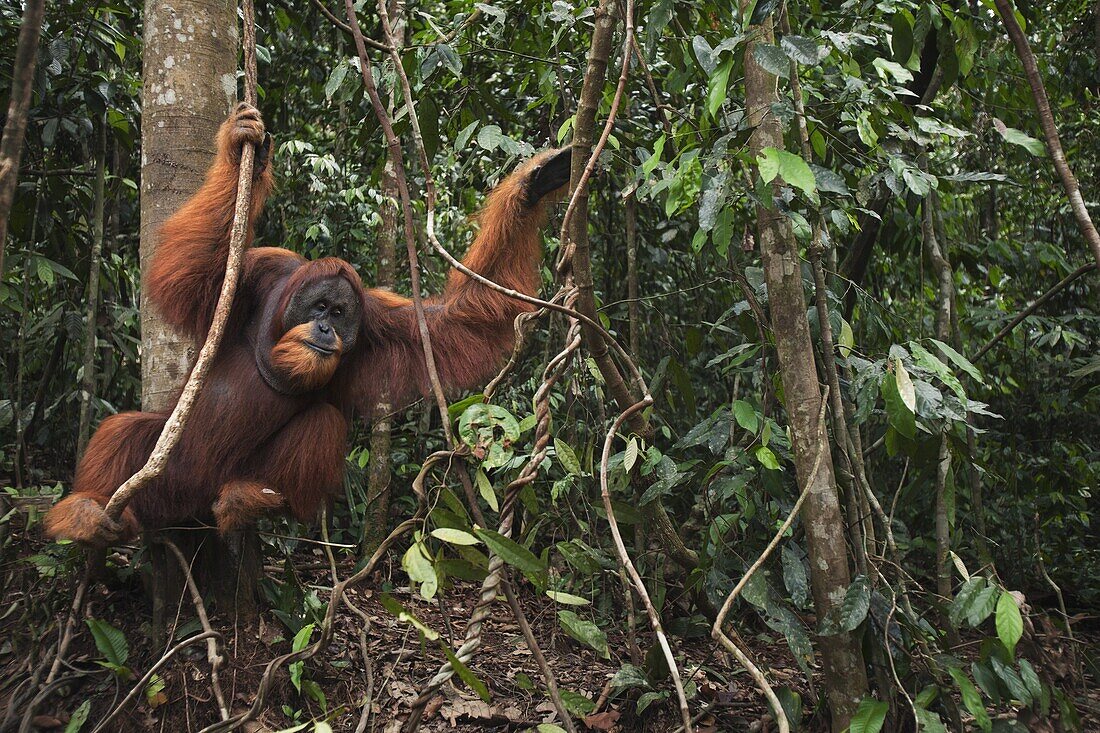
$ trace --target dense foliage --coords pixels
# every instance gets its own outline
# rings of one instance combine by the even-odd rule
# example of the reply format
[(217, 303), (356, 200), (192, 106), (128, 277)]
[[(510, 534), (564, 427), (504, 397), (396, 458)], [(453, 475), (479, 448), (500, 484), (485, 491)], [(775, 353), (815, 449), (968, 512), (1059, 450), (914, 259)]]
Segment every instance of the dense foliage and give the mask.
[[(742, 594), (736, 624), (784, 636), (794, 664), (809, 672), (818, 634), (857, 630), (874, 669), (866, 725), (889, 703), (891, 719), (932, 731), (966, 720), (987, 731), (1052, 719), (1069, 731), (1079, 725), (1072, 700), (1081, 669), (1056, 670), (1034, 629), (1061, 636), (1069, 620), (1100, 602), (1100, 537), (1092, 523), (1100, 468), (1100, 278), (1086, 270), (984, 353), (978, 353), (1026, 305), (1091, 261), (1041, 139), (1030, 92), (992, 4), (904, 0), (791, 3), (785, 32), (778, 2), (749, 3), (776, 20), (776, 43), (756, 46), (755, 60), (780, 78), (774, 113), (783, 125), (787, 148), (751, 157), (742, 83), (748, 19), (721, 3), (656, 1), (637, 7), (639, 56), (592, 195), (590, 229), (600, 319), (626, 345), (636, 329), (636, 359), (655, 397), (650, 438), (627, 434), (614, 445), (610, 475), (619, 521), (634, 531), (631, 549), (672, 635), (703, 636), (729, 590), (764, 548), (799, 496), (755, 230), (758, 205), (774, 205), (804, 246), (807, 299), (813, 304), (811, 248), (823, 238), (831, 329), (871, 486), (888, 517), (898, 555), (892, 555), (851, 476), (840, 480), (851, 523), (874, 527), (870, 569), (859, 567), (839, 617), (816, 618), (810, 601), (806, 544), (799, 524)], [(0, 294), (3, 394), (0, 403), (0, 476), (16, 510), (4, 517), (4, 563), (28, 558), (43, 576), (79, 572), (77, 552), (39, 543), (33, 525), (41, 494), (56, 495), (71, 481), (78, 422), (95, 166), (107, 161), (107, 220), (96, 327), (94, 421), (140, 402), (137, 178), (140, 174), (141, 6), (121, 1), (49, 3)], [(569, 140), (594, 11), (587, 3), (410, 3), (406, 59), (439, 198), (437, 230), (451, 252), (462, 252), (479, 194), (530, 151)], [(277, 0), (259, 4), (261, 107), (276, 138), (277, 189), (261, 227), (260, 243), (348, 258), (370, 283), (376, 266), (385, 145), (363, 90), (351, 39), (309, 4)], [(599, 499), (599, 453), (616, 410), (592, 361), (580, 360), (553, 393), (553, 458), (521, 496), (527, 517), (510, 545), (476, 527), (452, 476), (402, 563), (424, 598), (483, 575), (492, 549), (557, 602), (564, 631), (606, 654), (604, 630), (623, 627), (622, 588)], [(1065, 151), (1093, 213), (1100, 184), (1100, 35), (1094, 2), (1017, 3), (1046, 82)], [(532, 398), (545, 360), (560, 348), (564, 320), (542, 319), (492, 411), (469, 399), (451, 405), (459, 437), (486, 450), (473, 472), (487, 512), (533, 448)], [(411, 479), (444, 438), (426, 402), (398, 417), (391, 452), (395, 521), (412, 511)], [(369, 514), (367, 429), (359, 427), (350, 456), (346, 498), (334, 511), (332, 541), (358, 546)], [(289, 574), (269, 594), (291, 636), (319, 619), (320, 601)], [(951, 453), (948, 474), (939, 477), (955, 570), (949, 598), (936, 593), (936, 499), (942, 435)], [(636, 696), (638, 713), (670, 695), (657, 670), (627, 667), (615, 693)], [(696, 562), (674, 561), (645, 528), (650, 504), (663, 504)], [(264, 540), (270, 557), (293, 553), (311, 527), (283, 526)], [(798, 69), (811, 155), (802, 153), (791, 75)], [(928, 239), (932, 235), (948, 260), (954, 293), (942, 293)], [(421, 261), (432, 290), (440, 288), (446, 264), (425, 254)], [(0, 8), (0, 38), (16, 37), (18, 8)], [(385, 94), (396, 76), (381, 53), (371, 52)], [(57, 583), (46, 607), (66, 608), (70, 590)], [(944, 334), (936, 316), (948, 296), (955, 315)], [(764, 183), (778, 176), (786, 183), (777, 206)], [(637, 272), (628, 269), (628, 232), (636, 233)], [(628, 290), (631, 277), (640, 289), (632, 325)], [(15, 43), (2, 44), (0, 69), (9, 70)], [(821, 330), (813, 307), (807, 315), (818, 349)], [(547, 284), (558, 240), (548, 237)], [(409, 133), (397, 94), (397, 132)], [(788, 693), (789, 714), (810, 702)], [(610, 106), (614, 84), (607, 84), (599, 122)], [(398, 291), (409, 274), (398, 256)], [(424, 180), (409, 154), (415, 188)], [(905, 588), (913, 607), (898, 609)]]

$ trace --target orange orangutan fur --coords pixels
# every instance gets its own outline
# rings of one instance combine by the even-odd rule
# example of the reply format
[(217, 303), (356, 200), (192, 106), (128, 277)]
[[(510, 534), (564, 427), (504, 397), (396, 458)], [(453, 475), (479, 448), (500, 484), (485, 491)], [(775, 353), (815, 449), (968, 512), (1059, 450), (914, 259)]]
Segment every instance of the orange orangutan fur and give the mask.
[[(283, 248), (257, 247), (246, 250), (238, 292), (225, 337), (180, 439), (159, 478), (136, 494), (119, 524), (112, 523), (101, 510), (116, 488), (147, 461), (168, 413), (128, 412), (106, 418), (90, 441), (76, 474), (73, 493), (48, 512), (46, 533), (98, 545), (134, 536), (141, 528), (159, 527), (193, 517), (214, 519), (223, 531), (244, 527), (263, 513), (281, 509), (308, 521), (342, 484), (349, 421), (356, 410), (369, 416), (381, 399), (398, 406), (429, 389), (416, 317), (410, 300), (383, 289), (365, 290), (354, 268), (340, 258), (309, 260)], [(218, 132), (218, 155), (202, 187), (163, 227), (158, 248), (144, 286), (146, 296), (171, 326), (201, 343), (209, 329), (224, 276), (233, 215), (241, 146), (266, 143), (258, 111), (242, 105)], [(425, 311), (440, 377), (448, 390), (468, 388), (489, 377), (512, 346), (514, 317), (532, 307), (481, 285), (458, 272), (451, 272), (442, 295), (425, 300)], [(533, 295), (539, 287), (540, 234), (547, 202), (560, 190), (531, 204), (525, 194), (536, 170), (554, 150), (528, 161), (491, 192), (478, 218), (480, 229), (465, 260), (465, 265), (508, 288)], [(359, 297), (362, 314), (355, 346), (326, 358), (302, 345), (309, 324), (286, 328), (282, 318), (294, 294), (305, 285), (335, 278), (347, 280)], [(263, 166), (253, 185), (248, 237), (272, 185), (270, 166)], [(267, 368), (289, 380), (273, 382)], [(562, 169), (557, 168), (551, 182), (558, 186)]]
[(310, 348), (305, 342), (310, 338), (311, 325), (307, 323), (293, 327), (283, 335), (271, 351), (271, 360), (273, 365), (287, 375), (288, 379), (297, 385), (304, 391), (310, 391), (323, 386), (329, 382), (340, 363), (342, 344), (339, 335), (335, 335), (336, 343), (334, 354), (322, 354)]

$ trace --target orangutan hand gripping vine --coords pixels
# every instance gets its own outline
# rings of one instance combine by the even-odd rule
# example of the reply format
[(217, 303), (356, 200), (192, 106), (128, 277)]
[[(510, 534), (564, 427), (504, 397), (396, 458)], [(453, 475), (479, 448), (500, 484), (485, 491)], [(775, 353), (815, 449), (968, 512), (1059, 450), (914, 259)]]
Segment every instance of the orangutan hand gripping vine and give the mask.
[[(101, 546), (191, 517), (212, 517), (222, 533), (246, 526), (267, 511), (285, 511), (309, 521), (342, 484), (349, 421), (356, 410), (369, 416), (382, 394), (398, 405), (429, 388), (412, 301), (387, 291), (365, 289), (356, 271), (344, 259), (328, 258), (310, 261), (286, 249), (259, 247), (246, 250), (238, 292), (224, 340), (182, 436), (162, 475), (135, 496), (118, 523), (103, 512), (109, 497), (148, 459), (168, 413), (128, 412), (106, 418), (95, 433), (77, 470), (73, 493), (50, 510), (44, 522), (49, 535)], [(268, 164), (272, 145), (257, 109), (242, 103), (218, 132), (218, 154), (202, 188), (162, 227), (160, 244), (145, 284), (145, 294), (168, 322), (201, 345), (210, 327), (225, 271), (242, 145), (258, 146), (248, 237), (273, 183)], [(472, 270), (517, 291), (534, 295), (539, 285), (540, 227), (545, 219), (545, 206), (569, 181), (569, 150), (539, 154), (513, 173), (490, 194), (479, 217), (481, 228), (464, 262)], [(443, 295), (425, 300), (425, 310), (440, 377), (446, 388), (468, 388), (489, 376), (512, 345), (514, 317), (532, 307), (451, 271)]]

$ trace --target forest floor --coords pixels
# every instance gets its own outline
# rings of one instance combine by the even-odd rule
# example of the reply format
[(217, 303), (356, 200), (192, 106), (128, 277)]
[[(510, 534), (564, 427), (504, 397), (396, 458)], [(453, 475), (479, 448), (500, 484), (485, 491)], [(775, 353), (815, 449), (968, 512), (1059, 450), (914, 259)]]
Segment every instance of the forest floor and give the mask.
[[(477, 584), (461, 581), (429, 603), (405, 586), (397, 555), (371, 579), (348, 593), (369, 620), (366, 636), (370, 673), (363, 659), (359, 637), (363, 622), (346, 608), (341, 609), (332, 643), (301, 671), (302, 693), (296, 689), (286, 668), (277, 671), (261, 715), (241, 729), (250, 732), (294, 730), (312, 720), (327, 720), (335, 732), (354, 731), (369, 697), (369, 732), (395, 733), (420, 690), (445, 659), (438, 643), (422, 643), (417, 631), (382, 606), (383, 588), (454, 649), (459, 648), (467, 620), (478, 596)], [(487, 703), (456, 678), (429, 702), (421, 731), (524, 731), (558, 718), (542, 686), (540, 672), (506, 603), (500, 599), (485, 629), (482, 647), (469, 667), (490, 691)], [(564, 634), (556, 614), (562, 607), (517, 582), (522, 605), (564, 695), (575, 707), (591, 709), (576, 719), (578, 731), (671, 732), (679, 728), (678, 710), (667, 692), (640, 715), (636, 714), (641, 689), (611, 695), (610, 680), (623, 664), (631, 661), (627, 634), (609, 633), (609, 660)], [(691, 704), (699, 733), (776, 730), (761, 697), (747, 674), (711, 641), (701, 620), (682, 636), (670, 636), (695, 695)], [(197, 643), (180, 653), (160, 671), (160, 689), (136, 696), (103, 731), (197, 731), (218, 720), (204, 644)], [(86, 732), (118, 705), (135, 684), (98, 664), (103, 658), (86, 626), (81, 623), (67, 657), (66, 672), (73, 680), (41, 700), (25, 730), (62, 730), (83, 702), (91, 701)], [(221, 633), (229, 659), (219, 674), (225, 699), (236, 714), (250, 707), (268, 661), (291, 650), (292, 634), (271, 610), (250, 621), (212, 615), (213, 626)], [(31, 592), (55, 596), (51, 624), (17, 626), (0, 617), (0, 719), (6, 712), (7, 702), (31, 667), (48, 663), (66, 613), (55, 599), (72, 593), (76, 580), (70, 576), (63, 582), (8, 583), (4, 602), (14, 604)], [(106, 621), (123, 632), (130, 652), (125, 665), (141, 676), (162, 656), (163, 648), (153, 649), (147, 632), (150, 612), (139, 582), (94, 586), (89, 593), (85, 615)], [(744, 644), (775, 685), (797, 691), (810, 711), (812, 695), (784, 640), (751, 618), (741, 628)], [(326, 601), (332, 582), (327, 565), (306, 553), (293, 567), (304, 587)], [(1100, 688), (1084, 683), (1078, 701), (1084, 731), (1100, 731)], [(199, 630), (189, 597), (180, 602), (176, 638), (186, 638)], [(639, 613), (637, 642), (644, 655), (653, 641)], [(800, 731), (824, 731), (826, 721), (807, 716)], [(306, 695), (312, 683), (323, 693), (324, 705)], [(352, 574), (351, 566), (338, 567), (340, 578)], [(267, 576), (278, 577), (280, 568), (268, 567)], [(22, 564), (31, 575), (38, 575), (32, 565)], [(666, 679), (655, 690), (669, 690)]]

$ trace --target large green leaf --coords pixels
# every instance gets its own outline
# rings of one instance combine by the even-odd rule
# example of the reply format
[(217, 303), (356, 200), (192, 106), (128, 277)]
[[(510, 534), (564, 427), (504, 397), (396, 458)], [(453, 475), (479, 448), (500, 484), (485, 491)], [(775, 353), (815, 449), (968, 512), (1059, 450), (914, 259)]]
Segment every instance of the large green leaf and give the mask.
[(511, 539), (491, 530), (483, 529), (475, 529), (475, 534), (488, 546), (491, 551), (502, 559), (506, 563), (520, 570), (528, 579), (537, 584), (541, 584), (546, 571), (546, 565), (527, 548)]
[(1014, 655), (1016, 645), (1022, 636), (1023, 628), (1023, 622), (1019, 607), (1012, 593), (1006, 590), (1001, 592), (1000, 596), (997, 602), (995, 620), (998, 637), (1008, 650), (1010, 656)]
[(445, 655), (459, 678), (485, 702), (489, 702), (490, 696), (487, 686), (457, 657), (447, 644), (440, 643), (440, 645)]
[(89, 716), (91, 707), (90, 700), (85, 700), (73, 713), (68, 723), (65, 728), (64, 733), (79, 733), (83, 727)]
[(708, 113), (713, 117), (727, 98), (729, 78), (733, 65), (734, 59), (731, 54), (722, 62), (710, 76), (708, 82), (707, 107)]
[(994, 127), (1006, 142), (1022, 147), (1034, 156), (1039, 157), (1045, 156), (1046, 150), (1043, 142), (1030, 136), (1018, 129), (1006, 126), (999, 118), (993, 118)]
[(816, 180), (812, 171), (807, 163), (800, 156), (772, 147), (765, 147), (758, 156), (757, 162), (761, 177), (765, 183), (770, 183), (778, 175), (788, 184), (801, 190), (808, 195), (812, 195), (816, 189)]
[(882, 384), (882, 392), (886, 407), (887, 416), (891, 426), (900, 434), (910, 439), (916, 438), (915, 412), (909, 407), (901, 395), (895, 373), (890, 372), (885, 375)]
[(851, 720), (849, 733), (879, 733), (882, 727), (889, 708), (888, 703), (878, 701), (872, 698), (863, 698)]
[(579, 476), (583, 474), (580, 463), (572, 447), (559, 438), (555, 437), (554, 440), (555, 451), (559, 462), (565, 470), (571, 474)]
[(606, 634), (593, 623), (585, 619), (580, 618), (576, 613), (566, 610), (560, 610), (558, 615), (561, 626), (569, 636), (589, 646), (598, 652), (604, 658), (610, 658)]
[(963, 703), (983, 731), (990, 731), (992, 726), (991, 720), (986, 710), (980, 693), (961, 668), (949, 666), (948, 671), (958, 687)]
[(129, 647), (124, 633), (108, 623), (100, 619), (90, 618), (86, 622), (92, 634), (96, 646), (99, 651), (110, 664), (120, 667), (126, 663), (129, 653)]
[(402, 558), (402, 566), (411, 581), (419, 584), (419, 591), (424, 600), (431, 600), (437, 591), (439, 583), (431, 555), (421, 539), (411, 545)]

